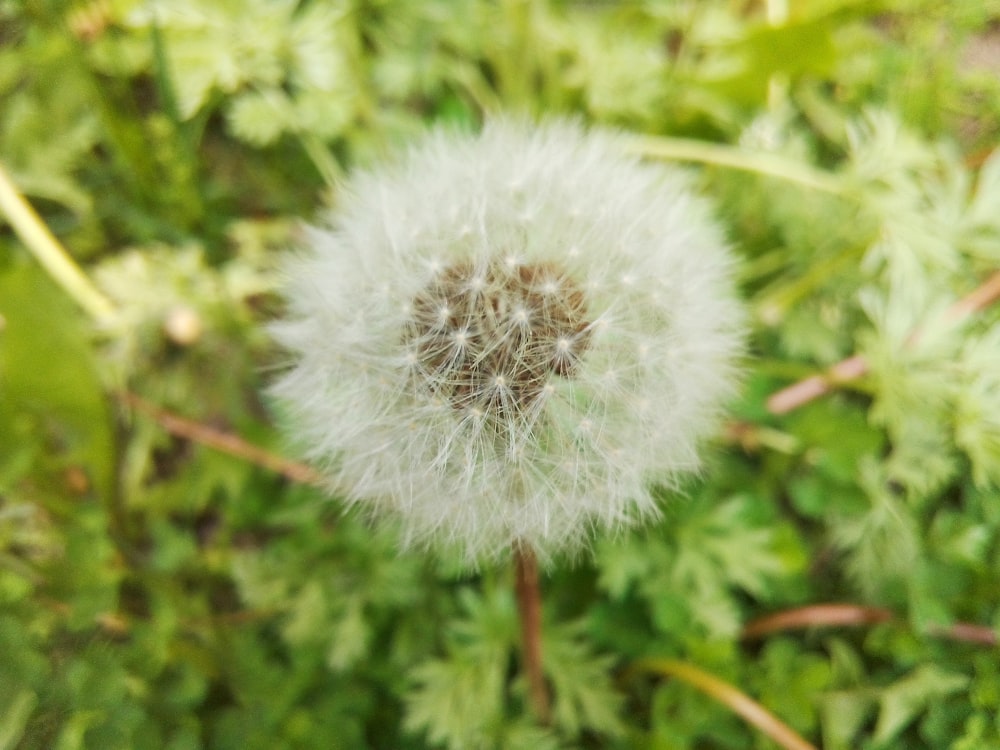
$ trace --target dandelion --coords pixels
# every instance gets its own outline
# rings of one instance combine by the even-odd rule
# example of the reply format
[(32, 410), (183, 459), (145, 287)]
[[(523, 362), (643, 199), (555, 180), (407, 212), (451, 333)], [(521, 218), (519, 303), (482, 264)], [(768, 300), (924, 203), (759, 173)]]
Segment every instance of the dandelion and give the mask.
[(275, 326), (276, 338), (292, 353), (293, 365), (274, 386), (310, 458), (323, 469), (332, 489), (375, 519), (398, 518), (405, 543), (456, 551), (472, 566), (523, 547), (550, 561), (555, 554), (580, 552), (596, 530), (616, 530), (656, 516), (655, 485), (673, 485), (682, 474), (698, 469), (698, 445), (712, 430), (735, 381), (733, 361), (741, 346), (741, 313), (731, 288), (729, 252), (703, 201), (694, 195), (682, 174), (629, 157), (617, 136), (562, 121), (539, 126), (505, 120), (489, 123), (478, 137), (442, 131), (432, 134), (392, 166), (355, 176), (324, 226), (309, 230), (306, 251), (289, 265), (288, 318)]

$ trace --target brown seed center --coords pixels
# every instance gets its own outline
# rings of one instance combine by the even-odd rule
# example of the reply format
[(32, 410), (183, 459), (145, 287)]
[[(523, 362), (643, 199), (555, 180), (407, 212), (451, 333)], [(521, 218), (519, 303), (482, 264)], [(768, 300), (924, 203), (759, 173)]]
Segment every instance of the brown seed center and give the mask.
[(590, 333), (584, 296), (577, 284), (554, 264), (519, 264), (501, 259), (480, 264), (460, 263), (447, 267), (413, 300), (412, 315), (403, 339), (415, 356), (417, 377), (422, 386), (459, 409), (507, 421), (528, 413), (552, 376), (570, 377), (588, 345)]

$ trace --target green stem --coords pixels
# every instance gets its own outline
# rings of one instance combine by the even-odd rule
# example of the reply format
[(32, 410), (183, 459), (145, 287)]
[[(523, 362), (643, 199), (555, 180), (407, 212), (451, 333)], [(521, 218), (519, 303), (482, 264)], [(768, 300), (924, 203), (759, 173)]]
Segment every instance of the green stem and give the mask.
[(747, 152), (735, 147), (697, 140), (658, 136), (641, 136), (634, 139), (633, 148), (636, 153), (647, 157), (680, 161), (689, 161), (717, 165), (776, 177), (827, 193), (844, 196), (846, 188), (844, 181), (833, 174), (816, 169), (774, 154), (759, 152)]
[(746, 721), (760, 730), (785, 750), (818, 750), (815, 746), (808, 742), (758, 703), (731, 685), (708, 673), (690, 664), (678, 660), (649, 658), (641, 660), (634, 664), (631, 671), (645, 671), (678, 679), (696, 688), (729, 708)]
[(497, 54), (498, 89), (504, 100), (512, 105), (515, 110), (522, 109), (530, 112), (532, 98), (531, 83), (537, 70), (537, 61), (533, 42), (532, 17), (534, 10), (534, 0), (503, 0), (500, 4), (506, 35)]
[(300, 143), (307, 155), (327, 185), (333, 187), (343, 175), (343, 171), (338, 163), (322, 140), (314, 135), (303, 133), (299, 136)]
[(486, 81), (481, 71), (471, 64), (464, 62), (452, 62), (454, 78), (465, 94), (484, 115), (491, 115), (502, 111), (502, 105), (500, 99)]
[(0, 164), (0, 209), (8, 218), (12, 227), (24, 244), (56, 282), (96, 321), (110, 316), (114, 311), (114, 304), (95, 287), (25, 199), (17, 190), (4, 168)]

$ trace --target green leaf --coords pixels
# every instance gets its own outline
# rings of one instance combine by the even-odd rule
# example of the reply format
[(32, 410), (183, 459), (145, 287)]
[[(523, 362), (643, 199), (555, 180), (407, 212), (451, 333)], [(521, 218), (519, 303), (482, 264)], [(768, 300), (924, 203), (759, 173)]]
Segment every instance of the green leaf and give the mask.
[(853, 579), (868, 596), (884, 595), (891, 586), (906, 581), (921, 551), (921, 543), (914, 518), (887, 480), (884, 467), (872, 460), (864, 460), (859, 468), (859, 481), (867, 492), (869, 507), (858, 515), (846, 515), (839, 518), (831, 530), (834, 543), (848, 553), (847, 569)]
[(823, 747), (827, 750), (848, 750), (857, 747), (857, 735), (876, 708), (876, 700), (869, 690), (834, 691), (826, 693), (820, 698), (820, 712), (823, 731)]
[(371, 636), (371, 629), (365, 619), (361, 597), (349, 597), (345, 605), (345, 611), (335, 626), (330, 643), (326, 662), (334, 671), (342, 671), (355, 664), (367, 653)]
[(739, 626), (739, 614), (729, 588), (738, 588), (752, 595), (762, 595), (775, 580), (789, 573), (789, 561), (782, 558), (775, 547), (778, 541), (775, 528), (748, 523), (753, 499), (747, 495), (728, 500), (676, 529), (677, 551), (669, 575), (676, 585), (687, 591), (691, 597), (697, 597), (697, 606), (693, 608), (694, 616), (715, 635), (734, 634)]
[(0, 708), (0, 750), (14, 750), (23, 736), (27, 722), (37, 703), (37, 695), (31, 691), (25, 689), (19, 691), (8, 703)]
[(525, 722), (509, 725), (498, 747), (508, 750), (559, 750), (563, 746), (552, 732)]
[(290, 125), (294, 118), (293, 104), (285, 93), (278, 89), (267, 89), (244, 94), (235, 99), (227, 114), (230, 127), (235, 136), (254, 145), (264, 146), (274, 142)]
[(608, 656), (595, 656), (579, 636), (582, 628), (571, 624), (557, 629), (551, 628), (543, 634), (543, 654), (544, 670), (552, 685), (554, 698), (553, 715), (556, 725), (570, 736), (576, 737), (583, 731), (591, 731), (615, 737), (623, 733), (624, 727), (618, 715), (622, 705), (622, 697), (614, 690), (610, 675), (613, 659)]
[(768, 82), (776, 74), (795, 76), (809, 73), (822, 75), (830, 71), (836, 59), (832, 36), (835, 26), (830, 18), (819, 18), (776, 27), (762, 26), (748, 30), (744, 37), (722, 49), (727, 54), (726, 65), (719, 65), (719, 74), (703, 80), (706, 87), (727, 95), (742, 103), (757, 104), (765, 100)]
[(9, 456), (23, 448), (14, 441), (21, 429), (13, 427), (14, 420), (25, 420), (35, 430), (33, 438), (53, 446), (63, 469), (78, 465), (100, 498), (107, 498), (111, 488), (113, 445), (110, 413), (89, 341), (90, 332), (80, 313), (40, 269), (28, 264), (14, 264), (0, 269), (0, 318), (4, 323), (0, 335), (0, 401), (4, 406), (0, 414), (0, 425), (7, 424), (0, 432), (0, 457)]
[(508, 596), (494, 594), (482, 599), (466, 589), (463, 599), (466, 617), (453, 623), (449, 639), (446, 659), (433, 659), (420, 664), (411, 671), (410, 676), (414, 686), (407, 695), (404, 725), (409, 731), (424, 731), (432, 743), (445, 745), (456, 750), (463, 748), (491, 747), (503, 725), (505, 696), (505, 677), (514, 637), (512, 602)]
[(447, 661), (437, 660), (424, 663), (413, 670), (411, 676), (415, 686), (408, 696), (405, 727), (412, 731), (425, 731), (432, 743), (445, 745), (451, 748), (484, 747), (495, 726), (501, 721), (503, 673), (499, 653), (484, 653), (480, 659), (457, 656)]
[(905, 727), (926, 710), (934, 701), (965, 689), (970, 682), (967, 676), (948, 671), (932, 664), (924, 664), (914, 669), (907, 675), (879, 693), (880, 710), (874, 733), (875, 743), (885, 743), (900, 733)]
[(975, 482), (981, 486), (1000, 486), (1000, 325), (995, 325), (989, 332), (981, 337), (973, 337), (967, 342), (962, 354), (961, 368), (965, 387), (959, 393), (954, 414), (955, 424), (955, 440), (958, 446), (966, 452), (971, 463)]
[(817, 727), (817, 698), (831, 687), (832, 670), (829, 661), (824, 657), (802, 652), (797, 643), (785, 638), (776, 638), (766, 644), (754, 669), (753, 679), (756, 686), (753, 693), (757, 699), (796, 730), (807, 736)]

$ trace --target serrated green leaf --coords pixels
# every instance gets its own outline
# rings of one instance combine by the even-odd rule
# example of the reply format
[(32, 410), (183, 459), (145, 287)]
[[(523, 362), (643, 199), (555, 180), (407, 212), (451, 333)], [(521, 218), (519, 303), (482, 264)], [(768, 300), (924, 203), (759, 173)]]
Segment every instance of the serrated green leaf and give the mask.
[(505, 675), (515, 636), (511, 597), (503, 594), (479, 596), (466, 588), (461, 595), (466, 615), (453, 623), (447, 648), (447, 658), (429, 660), (415, 667), (410, 674), (414, 687), (407, 695), (404, 725), (409, 731), (424, 731), (433, 743), (446, 745), (450, 748), (492, 748), (502, 730), (505, 711)]
[(370, 629), (365, 619), (361, 598), (356, 596), (348, 599), (344, 613), (336, 624), (330, 640), (330, 646), (327, 652), (327, 663), (334, 671), (342, 671), (353, 665), (367, 652), (370, 636)]
[(432, 743), (445, 745), (450, 748), (486, 748), (491, 746), (489, 738), (502, 717), (503, 653), (479, 653), (478, 658), (470, 659), (463, 655), (446, 661), (438, 660), (427, 662), (414, 669), (410, 675), (416, 687), (408, 694), (405, 727), (411, 731), (425, 731)]
[(927, 709), (931, 702), (965, 689), (969, 682), (967, 676), (948, 671), (931, 664), (926, 664), (918, 667), (889, 687), (880, 691), (878, 697), (880, 708), (874, 734), (874, 742), (884, 743), (893, 738), (918, 716)]
[(774, 579), (788, 573), (785, 561), (778, 556), (774, 547), (776, 538), (772, 529), (747, 523), (749, 497), (737, 497), (719, 505), (676, 530), (677, 550), (669, 575), (676, 584), (697, 598), (697, 604), (692, 608), (695, 618), (717, 635), (736, 633), (739, 623), (738, 611), (728, 588), (739, 588), (751, 594), (762, 594)]
[(877, 704), (875, 698), (866, 690), (827, 692), (820, 700), (820, 710), (823, 733), (823, 747), (829, 750), (846, 750), (857, 747), (857, 736), (864, 724), (873, 713)]
[(552, 685), (554, 696), (553, 715), (556, 725), (572, 738), (584, 731), (590, 731), (614, 737), (622, 734), (624, 729), (619, 714), (623, 700), (613, 687), (610, 675), (613, 659), (608, 656), (595, 656), (579, 637), (580, 628), (572, 625), (557, 629), (550, 629), (543, 635), (543, 654), (544, 670)]
[(289, 126), (295, 117), (293, 104), (283, 92), (277, 89), (265, 90), (245, 93), (235, 98), (227, 113), (228, 123), (234, 135), (254, 145), (264, 146), (274, 142)]
[(499, 746), (507, 750), (559, 750), (563, 747), (556, 736), (551, 732), (539, 727), (523, 723), (511, 725), (505, 732)]
[(628, 538), (599, 543), (600, 575), (598, 580), (601, 587), (617, 600), (624, 597), (634, 582), (646, 578), (652, 568), (656, 565), (655, 558), (650, 549), (650, 545), (640, 538), (630, 537)]
[(921, 544), (915, 519), (888, 482), (883, 468), (873, 460), (866, 460), (859, 468), (859, 481), (867, 492), (870, 503), (868, 509), (857, 515), (841, 517), (832, 530), (833, 542), (848, 553), (848, 571), (854, 580), (869, 597), (884, 594), (887, 587), (905, 580), (910, 573), (921, 551)]

